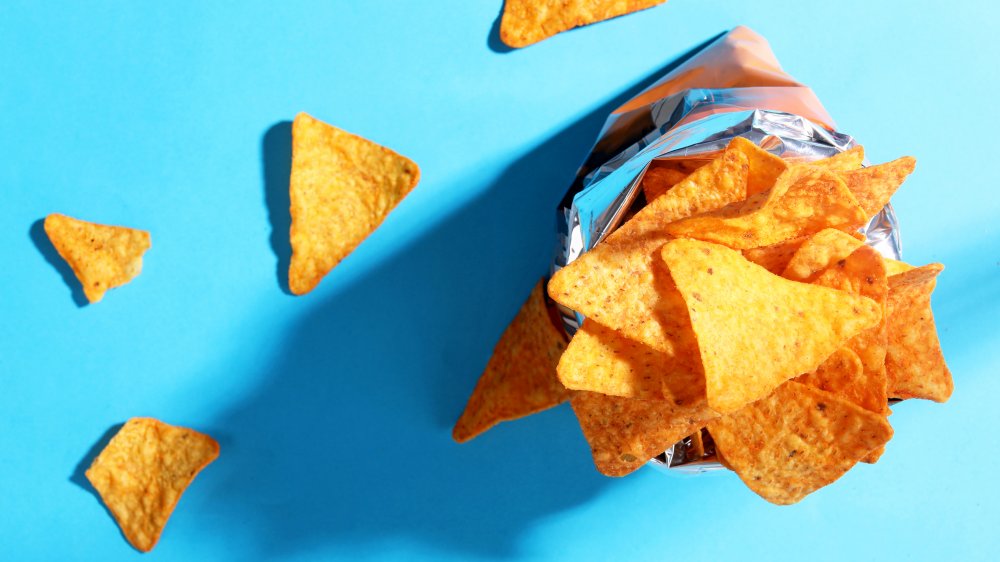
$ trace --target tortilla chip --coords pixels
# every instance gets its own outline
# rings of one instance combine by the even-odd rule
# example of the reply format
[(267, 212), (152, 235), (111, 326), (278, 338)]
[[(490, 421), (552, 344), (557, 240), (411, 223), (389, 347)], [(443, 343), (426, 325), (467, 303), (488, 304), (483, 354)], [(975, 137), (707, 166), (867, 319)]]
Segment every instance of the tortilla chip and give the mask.
[(631, 219), (608, 237), (607, 242), (618, 243), (628, 239), (634, 240), (661, 235), (664, 226), (674, 221), (721, 208), (746, 198), (747, 180), (750, 170), (746, 154), (740, 147), (744, 145), (734, 140), (719, 156), (690, 174), (663, 195), (654, 199)]
[(783, 382), (797, 375), (812, 371), (849, 339), (881, 320), (881, 309), (871, 299), (824, 287), (785, 280), (748, 261), (738, 252), (715, 244), (692, 240), (673, 240), (663, 246), (662, 256), (686, 304), (698, 345), (706, 379), (706, 391), (709, 407), (723, 414), (736, 411), (746, 404), (762, 398)]
[(689, 438), (689, 445), (686, 452), (686, 458), (693, 460), (701, 460), (706, 454), (705, 445), (701, 429), (693, 433)]
[(868, 389), (864, 386), (858, 384), (863, 372), (863, 365), (858, 355), (846, 347), (839, 349), (830, 356), (814, 371), (801, 375), (793, 380), (829, 392), (865, 408), (870, 411), (881, 412), (885, 406), (885, 402), (875, 405), (875, 409), (864, 405), (870, 399)]
[(506, 0), (500, 26), (500, 38), (507, 45), (514, 48), (520, 48), (528, 46), (570, 29), (598, 22), (645, 9), (661, 3), (666, 0)]
[(688, 176), (690, 173), (673, 167), (663, 166), (651, 167), (645, 174), (642, 179), (642, 188), (647, 202), (650, 202), (665, 193)]
[(770, 190), (778, 179), (788, 168), (787, 162), (780, 157), (772, 154), (746, 138), (736, 136), (728, 145), (727, 150), (737, 150), (746, 156), (749, 167), (749, 171), (747, 179), (746, 196), (750, 197)]
[(131, 418), (115, 435), (86, 472), (86, 476), (97, 491), (117, 522), (128, 541), (138, 550), (147, 552), (155, 546), (180, 497), (199, 472), (219, 456), (219, 444), (209, 436), (193, 430), (170, 425), (151, 418)]
[(889, 258), (883, 257), (883, 261), (886, 269), (887, 276), (893, 276), (913, 269), (916, 267), (904, 262)]
[(834, 263), (847, 257), (864, 243), (850, 234), (834, 229), (824, 229), (806, 240), (796, 252), (787, 265), (781, 275), (788, 279), (809, 283), (824, 270)]
[(915, 168), (916, 160), (911, 157), (902, 157), (894, 161), (853, 171), (840, 172), (839, 174), (864, 210), (867, 218), (874, 216), (883, 209), (893, 195)]
[(319, 121), (304, 113), (299, 113), (293, 124), (293, 156), (290, 186), (291, 218), (290, 240), (293, 252), (289, 269), (289, 288), (293, 294), (302, 295), (314, 289), (319, 281), (381, 224), (391, 210), (417, 185), (420, 173), (417, 165), (410, 160), (382, 146)]
[(556, 367), (567, 344), (563, 331), (554, 324), (548, 313), (543, 293), (543, 282), (539, 282), (532, 291), (527, 301), (503, 333), (460, 418), (453, 429), (453, 438), (458, 442), (466, 442), (501, 422), (520, 418), (560, 404), (572, 395), (556, 378)]
[(625, 337), (611, 328), (604, 327), (592, 319), (588, 319), (574, 336), (559, 363), (557, 371), (560, 380), (565, 387), (572, 390), (585, 390), (610, 395), (651, 400), (668, 400), (677, 405), (689, 404), (704, 399), (704, 377), (699, 364), (683, 360), (675, 354), (663, 353)]
[(92, 303), (100, 302), (108, 289), (126, 284), (141, 272), (143, 254), (152, 246), (149, 232), (125, 227), (104, 225), (83, 221), (59, 214), (49, 214), (44, 221), (44, 231), (60, 255), (69, 265), (80, 282), (87, 299)]
[(609, 396), (597, 393), (582, 391), (574, 395), (571, 404), (592, 451), (594, 462), (599, 471), (608, 476), (623, 476), (637, 469), (650, 459), (659, 454), (718, 415), (707, 408), (703, 400), (698, 403), (681, 406), (662, 400), (650, 401)]
[(815, 167), (801, 165), (789, 169), (777, 181), (771, 191), (760, 193), (730, 207), (674, 222), (663, 227), (666, 233), (677, 237), (690, 238), (722, 244), (739, 250), (769, 245), (818, 232), (826, 227), (849, 231), (858, 229), (868, 218), (842, 180), (834, 173)]
[(890, 396), (897, 398), (919, 398), (942, 402), (948, 400), (953, 390), (953, 381), (950, 371), (945, 363), (934, 321), (930, 299), (936, 284), (936, 277), (944, 269), (941, 264), (933, 263), (889, 277), (888, 322), (888, 346), (886, 364)]
[(885, 444), (892, 437), (892, 429), (883, 417), (859, 407), (834, 395), (790, 380), (776, 389), (771, 395), (732, 414), (709, 422), (708, 429), (718, 451), (724, 455), (727, 465), (733, 469), (750, 489), (768, 501), (780, 505), (794, 504), (812, 492), (837, 480), (870, 451)]
[(760, 266), (777, 275), (782, 274), (788, 265), (794, 255), (802, 245), (809, 237), (804, 236), (766, 246), (755, 248), (743, 249), (742, 253), (746, 259)]
[(860, 144), (847, 150), (826, 158), (810, 162), (810, 165), (820, 167), (832, 171), (848, 171), (860, 169), (864, 160), (864, 149)]

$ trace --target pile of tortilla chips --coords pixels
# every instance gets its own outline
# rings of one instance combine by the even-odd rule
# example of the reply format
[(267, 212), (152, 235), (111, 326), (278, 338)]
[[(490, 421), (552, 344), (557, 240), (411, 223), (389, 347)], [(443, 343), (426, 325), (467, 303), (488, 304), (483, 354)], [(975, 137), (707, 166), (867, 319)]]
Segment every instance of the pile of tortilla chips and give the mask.
[(552, 371), (533, 363), (539, 387), (552, 375), (573, 392), (571, 402), (599, 470), (610, 477), (626, 475), (689, 435), (695, 449), (704, 448), (702, 429), (714, 444), (714, 458), (736, 472), (755, 493), (776, 504), (791, 504), (835, 480), (860, 461), (875, 463), (893, 432), (887, 420), (889, 399), (921, 398), (943, 402), (951, 395), (952, 381), (941, 352), (930, 307), (930, 296), (941, 264), (914, 267), (881, 256), (865, 244), (858, 230), (883, 207), (916, 165), (911, 157), (864, 168), (861, 146), (818, 162), (788, 162), (739, 137), (713, 159), (653, 166), (642, 179), (648, 204), (598, 246), (555, 274), (547, 286), (551, 299), (587, 317)]

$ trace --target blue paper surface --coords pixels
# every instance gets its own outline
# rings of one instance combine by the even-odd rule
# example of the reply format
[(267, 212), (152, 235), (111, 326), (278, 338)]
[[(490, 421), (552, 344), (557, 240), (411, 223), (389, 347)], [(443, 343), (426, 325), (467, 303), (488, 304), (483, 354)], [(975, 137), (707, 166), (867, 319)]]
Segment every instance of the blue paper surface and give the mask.
[[(501, 0), (418, 2), (13, 2), (0, 4), (0, 257), (0, 558), (12, 560), (137, 560), (81, 474), (103, 434), (132, 416), (152, 416), (216, 435), (223, 452), (183, 497), (150, 560), (374, 560), (895, 559), (992, 559), (1000, 552), (998, 463), (1000, 340), (1000, 198), (996, 193), (997, 66), (991, 60), (998, 9), (990, 2), (901, 1), (819, 3), (673, 0), (655, 9), (567, 33), (521, 51), (504, 52), (495, 35)], [(890, 418), (897, 433), (877, 466), (862, 466), (793, 507), (773, 507), (751, 493), (731, 473), (682, 479), (646, 469), (622, 480), (600, 477), (568, 406), (500, 426), (465, 446), (453, 443), (449, 432), (502, 330), (548, 265), (554, 242), (555, 207), (609, 110), (688, 49), (740, 23), (766, 35), (787, 71), (813, 88), (843, 130), (864, 144), (873, 163), (910, 153), (918, 158), (917, 171), (893, 200), (902, 228), (905, 260), (946, 264), (934, 297), (935, 315), (957, 391), (947, 405), (907, 401)], [(299, 110), (384, 144), (420, 163), (423, 181), (375, 233), (305, 298), (285, 293), (278, 266), (287, 263), (288, 122)], [(96, 305), (79, 306), (75, 287), (39, 230), (39, 220), (51, 212), (151, 230), (153, 243), (140, 276)]]

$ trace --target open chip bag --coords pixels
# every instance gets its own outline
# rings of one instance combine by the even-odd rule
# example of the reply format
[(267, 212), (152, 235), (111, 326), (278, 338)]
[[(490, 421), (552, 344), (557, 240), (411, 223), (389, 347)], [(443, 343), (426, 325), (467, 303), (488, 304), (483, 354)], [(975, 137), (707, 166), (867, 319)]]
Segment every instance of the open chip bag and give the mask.
[(734, 470), (750, 489), (773, 503), (791, 504), (840, 477), (858, 462), (877, 462), (893, 432), (888, 420), (891, 400), (917, 398), (945, 402), (953, 389), (930, 312), (930, 296), (941, 264), (914, 267), (900, 261), (899, 231), (888, 199), (914, 170), (913, 157), (867, 167), (862, 146), (839, 131), (812, 91), (783, 72), (763, 37), (740, 26), (701, 48), (647, 89), (613, 111), (560, 207), (559, 243), (546, 291), (561, 314), (555, 317), (539, 284), (501, 339), (453, 434), (458, 442), (470, 439), (497, 424), (570, 400), (599, 472), (620, 477), (651, 461), (671, 471), (699, 472), (724, 467)]

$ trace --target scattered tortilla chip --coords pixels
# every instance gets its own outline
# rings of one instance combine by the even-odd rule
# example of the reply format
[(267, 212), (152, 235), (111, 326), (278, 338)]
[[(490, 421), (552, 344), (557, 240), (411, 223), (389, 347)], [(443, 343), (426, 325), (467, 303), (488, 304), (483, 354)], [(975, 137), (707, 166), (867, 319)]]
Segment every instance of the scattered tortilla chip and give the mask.
[(44, 221), (44, 231), (60, 255), (69, 265), (80, 282), (87, 299), (92, 303), (100, 302), (107, 290), (128, 283), (142, 271), (142, 255), (151, 247), (150, 233), (146, 231), (123, 227), (98, 224), (80, 220), (59, 214), (49, 214)]
[(676, 237), (690, 238), (722, 244), (738, 250), (770, 245), (830, 228), (850, 231), (859, 228), (868, 218), (842, 180), (833, 172), (805, 165), (789, 168), (777, 181), (771, 191), (761, 193), (731, 207), (674, 222), (664, 227), (665, 232)]
[(794, 504), (810, 493), (837, 480), (870, 451), (885, 444), (894, 433), (884, 417), (868, 411), (834, 395), (790, 380), (765, 398), (748, 406), (733, 414), (710, 421), (707, 426), (717, 450), (724, 455), (727, 465), (733, 469), (750, 489), (768, 501), (780, 505)]
[(506, 0), (500, 26), (500, 38), (507, 45), (514, 48), (520, 48), (528, 46), (570, 29), (602, 21), (648, 8), (664, 2), (666, 0)]
[(809, 283), (824, 270), (834, 263), (847, 257), (864, 243), (850, 234), (836, 229), (824, 229), (806, 240), (799, 248), (789, 262), (781, 275), (788, 279)]
[(864, 210), (866, 218), (870, 218), (883, 209), (893, 195), (915, 168), (916, 160), (911, 157), (902, 157), (894, 161), (865, 168), (859, 170), (840, 172), (839, 174)]
[(762, 398), (783, 382), (797, 375), (814, 370), (830, 355), (852, 337), (879, 322), (882, 313), (877, 303), (867, 298), (820, 286), (804, 284), (783, 279), (748, 261), (738, 252), (712, 243), (678, 239), (663, 245), (662, 256), (686, 304), (698, 345), (706, 379), (706, 391), (709, 407), (723, 414), (736, 411), (746, 404)]
[(293, 156), (290, 183), (291, 219), (290, 240), (293, 252), (289, 268), (289, 288), (293, 294), (302, 295), (314, 289), (323, 277), (351, 252), (382, 223), (388, 214), (419, 182), (420, 170), (414, 162), (382, 146), (319, 121), (304, 113), (299, 113), (293, 124)]
[(571, 404), (592, 451), (594, 461), (599, 471), (608, 476), (623, 476), (637, 469), (650, 459), (659, 454), (718, 415), (705, 407), (704, 401), (694, 404), (678, 406), (669, 401), (657, 400), (649, 401), (611, 396), (585, 391), (574, 394)]
[(941, 264), (934, 263), (920, 267), (889, 277), (888, 322), (888, 346), (886, 362), (890, 396), (903, 399), (919, 398), (942, 402), (948, 400), (953, 390), (953, 381), (950, 371), (945, 363), (932, 313), (930, 299), (936, 284), (936, 277), (944, 269)]
[(683, 170), (672, 167), (662, 166), (658, 167), (651, 167), (645, 174), (642, 179), (642, 188), (647, 202), (650, 202), (668, 191), (687, 177), (689, 173)]
[(864, 149), (860, 144), (847, 150), (826, 158), (810, 162), (810, 165), (820, 167), (832, 171), (848, 171), (860, 169), (864, 160)]
[(651, 400), (668, 400), (677, 405), (689, 404), (704, 399), (704, 378), (699, 364), (674, 354), (661, 352), (625, 337), (611, 328), (604, 327), (592, 319), (588, 319), (573, 337), (558, 366), (558, 377), (565, 387), (572, 390), (585, 390), (610, 395)]
[(557, 379), (556, 368), (561, 355), (566, 348), (566, 341), (561, 329), (554, 324), (548, 313), (543, 294), (543, 282), (539, 282), (532, 291), (527, 301), (503, 333), (460, 418), (453, 429), (453, 438), (459, 442), (466, 442), (501, 422), (520, 418), (550, 408), (567, 400), (571, 394)]
[(209, 436), (196, 431), (167, 424), (151, 418), (131, 418), (115, 435), (86, 472), (86, 476), (111, 512), (128, 541), (138, 550), (146, 553), (155, 546), (179, 499), (198, 473), (219, 456), (219, 444)]
[(883, 261), (885, 266), (887, 276), (893, 276), (913, 269), (916, 267), (904, 262), (889, 258), (883, 257)]
[(842, 290), (871, 299), (883, 311), (882, 318), (877, 325), (863, 331), (849, 340), (844, 346), (858, 355), (863, 367), (852, 388), (845, 390), (844, 397), (873, 412), (888, 414), (887, 378), (885, 368), (886, 355), (888, 315), (887, 311), (888, 285), (882, 258), (872, 247), (862, 246), (846, 257), (834, 263), (814, 280), (815, 284)]

